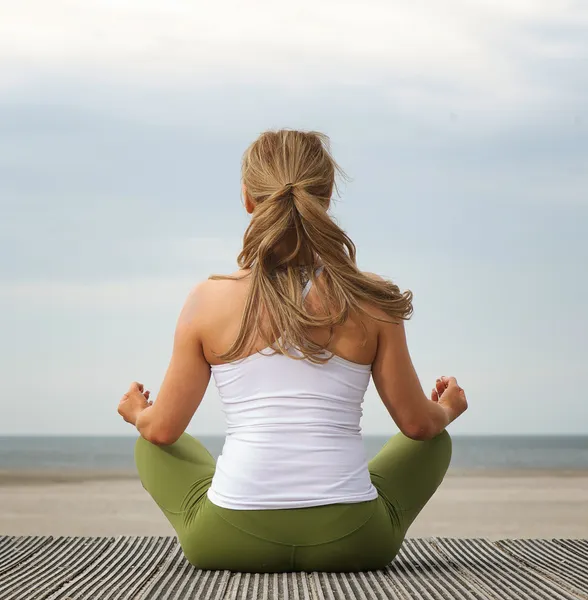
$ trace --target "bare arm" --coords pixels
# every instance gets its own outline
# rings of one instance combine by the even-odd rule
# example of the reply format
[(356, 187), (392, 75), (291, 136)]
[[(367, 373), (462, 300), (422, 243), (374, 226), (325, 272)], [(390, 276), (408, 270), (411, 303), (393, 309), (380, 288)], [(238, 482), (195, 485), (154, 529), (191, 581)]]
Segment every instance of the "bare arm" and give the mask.
[(404, 322), (396, 324), (379, 323), (378, 346), (376, 357), (372, 367), (372, 375), (377, 390), (385, 406), (402, 433), (413, 439), (420, 440), (430, 439), (441, 433), (453, 419), (447, 408), (425, 396), (410, 356), (407, 345)]
[[(410, 356), (407, 344), (404, 321), (398, 323), (378, 322), (378, 343), (376, 355), (372, 368), (372, 376), (377, 390), (390, 415), (402, 433), (413, 439), (422, 440), (433, 438), (444, 430), (446, 426), (467, 408), (465, 397), (453, 378), (443, 378), (438, 380), (429, 400), (424, 393)], [(384, 280), (378, 274), (364, 273), (375, 279)]]
[(204, 319), (205, 287), (208, 282), (204, 281), (193, 289), (186, 301), (177, 323), (171, 360), (155, 403), (138, 414), (135, 424), (142, 437), (155, 444), (166, 445), (174, 443), (186, 429), (202, 400), (210, 379), (210, 366), (204, 357), (201, 340), (201, 330)]

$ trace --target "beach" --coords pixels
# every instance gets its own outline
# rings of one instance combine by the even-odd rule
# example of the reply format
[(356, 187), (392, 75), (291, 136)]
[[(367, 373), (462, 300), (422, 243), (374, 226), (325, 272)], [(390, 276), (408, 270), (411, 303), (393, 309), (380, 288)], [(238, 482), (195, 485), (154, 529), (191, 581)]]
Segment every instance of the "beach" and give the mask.
[[(588, 538), (588, 470), (505, 470), (479, 471), (450, 472), (433, 498), (409, 530), (408, 537), (485, 537), (493, 540), (503, 538)], [(145, 491), (136, 475), (127, 471), (22, 471), (0, 470), (0, 535), (61, 535), (65, 536), (174, 535), (173, 530), (159, 509)]]

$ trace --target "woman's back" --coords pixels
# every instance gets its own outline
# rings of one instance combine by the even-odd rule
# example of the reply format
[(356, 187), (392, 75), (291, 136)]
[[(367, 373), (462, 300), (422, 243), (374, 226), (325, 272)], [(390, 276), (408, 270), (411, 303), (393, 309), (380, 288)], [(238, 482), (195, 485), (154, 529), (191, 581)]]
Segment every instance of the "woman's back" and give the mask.
[[(247, 295), (251, 284), (248, 270), (241, 270), (230, 275), (243, 279), (222, 279), (203, 282), (207, 287), (206, 312), (206, 326), (202, 332), (202, 344), (204, 356), (211, 366), (227, 364), (216, 355), (226, 352), (234, 341), (240, 329)], [(332, 339), (327, 348), (332, 354), (353, 363), (369, 366), (373, 363), (377, 352), (378, 322), (353, 310), (346, 322), (339, 326), (334, 327)], [(317, 290), (324, 288), (323, 276), (319, 274), (314, 284), (309, 289), (304, 301), (305, 306), (313, 315), (322, 316), (326, 313), (320, 305)], [(329, 339), (330, 333), (327, 328), (316, 328), (307, 332), (307, 337), (323, 345)], [(252, 350), (241, 354), (237, 360), (241, 359), (266, 349), (269, 344), (259, 335), (253, 339)], [(364, 303), (364, 308), (379, 318), (389, 318), (379, 309)], [(261, 323), (262, 330), (266, 323)]]
[[(361, 502), (375, 499), (378, 493), (371, 483), (361, 436), (360, 422), (364, 395), (370, 379), (371, 365), (348, 360), (334, 353), (326, 364), (315, 364), (302, 357), (301, 353), (292, 348), (289, 353), (302, 359), (296, 360), (263, 347), (260, 352), (229, 363), (212, 365), (212, 374), (222, 402), (226, 420), (226, 439), (208, 496), (216, 505), (233, 509), (296, 508), (346, 502)], [(310, 288), (310, 280), (303, 293), (303, 301)], [(349, 340), (351, 329), (343, 327)]]

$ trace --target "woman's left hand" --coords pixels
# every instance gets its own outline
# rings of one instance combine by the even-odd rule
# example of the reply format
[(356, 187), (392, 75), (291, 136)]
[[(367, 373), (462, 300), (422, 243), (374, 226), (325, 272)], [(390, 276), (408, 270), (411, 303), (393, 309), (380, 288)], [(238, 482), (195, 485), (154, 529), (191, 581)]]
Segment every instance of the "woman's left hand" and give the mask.
[(130, 387), (127, 393), (124, 394), (121, 399), (118, 406), (118, 412), (123, 418), (127, 422), (135, 425), (136, 420), (139, 413), (153, 404), (153, 402), (148, 400), (150, 394), (149, 390), (144, 391), (143, 383), (133, 382)]

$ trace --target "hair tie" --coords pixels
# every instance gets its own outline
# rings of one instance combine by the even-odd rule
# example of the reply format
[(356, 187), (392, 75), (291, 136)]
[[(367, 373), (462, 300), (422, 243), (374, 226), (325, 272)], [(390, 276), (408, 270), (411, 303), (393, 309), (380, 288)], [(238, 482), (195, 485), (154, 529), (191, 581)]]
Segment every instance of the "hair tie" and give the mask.
[(280, 195), (283, 198), (293, 196), (292, 192), (294, 185), (293, 181), (285, 184), (283, 190)]

